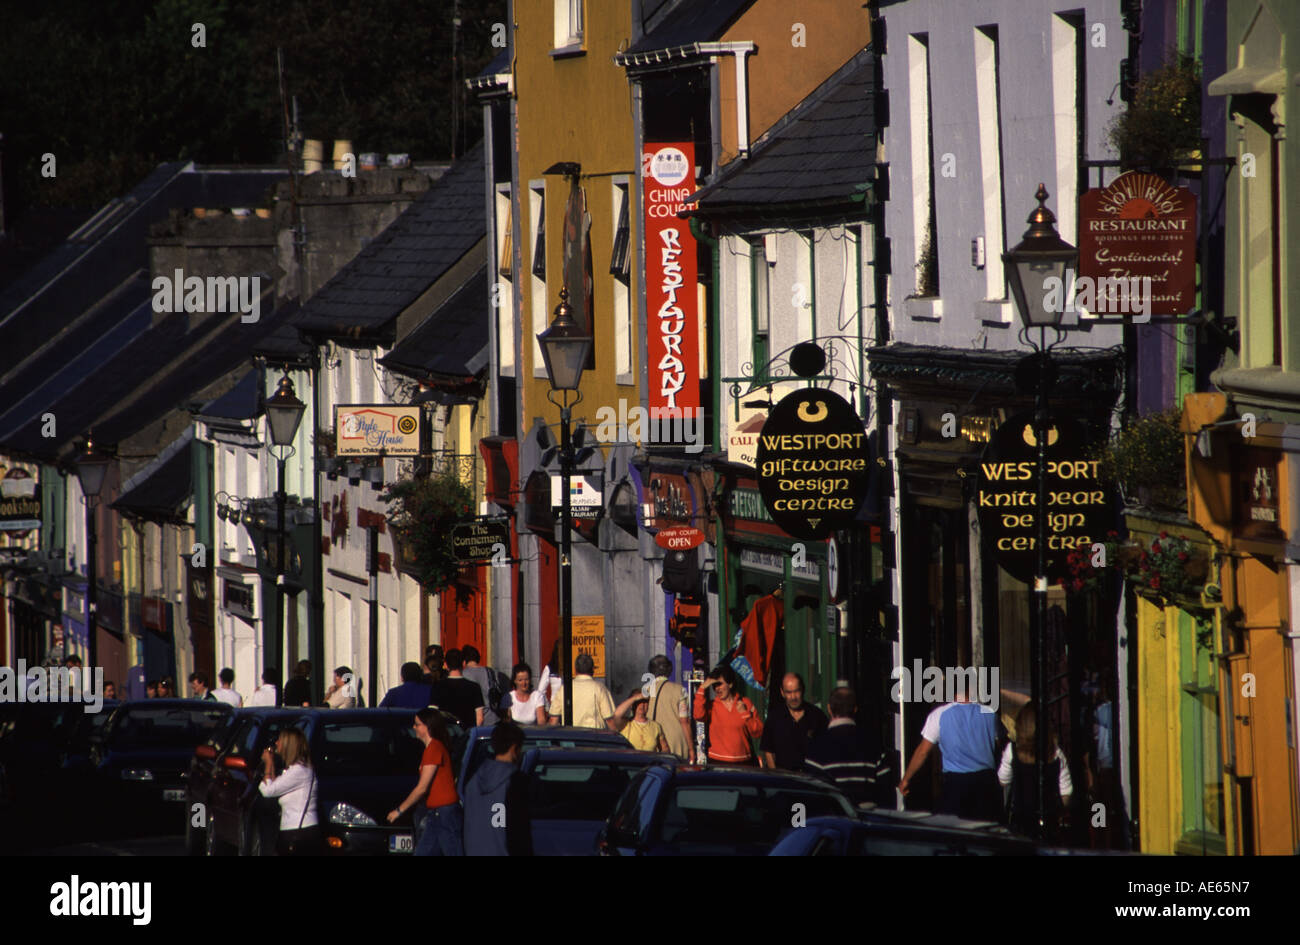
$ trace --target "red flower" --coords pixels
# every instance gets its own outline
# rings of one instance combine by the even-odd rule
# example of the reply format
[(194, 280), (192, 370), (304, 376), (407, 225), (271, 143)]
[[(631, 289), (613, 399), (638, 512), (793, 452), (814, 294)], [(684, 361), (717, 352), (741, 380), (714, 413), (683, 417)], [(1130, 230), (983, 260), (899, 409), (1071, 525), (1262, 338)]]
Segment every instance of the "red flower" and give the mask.
[(1158, 575), (1155, 575), (1150, 581), (1150, 587), (1158, 589), (1160, 586), (1160, 579)]
[(1151, 553), (1160, 553), (1162, 549), (1158, 541), (1153, 541), (1151, 547)]
[(1118, 538), (1118, 531), (1112, 530), (1107, 533), (1109, 537), (1114, 538)]
[(1158, 534), (1160, 539), (1167, 539), (1168, 535), (1167, 531), (1162, 531)]
[(1076, 593), (1082, 590), (1084, 586), (1082, 580), (1075, 579), (1072, 583), (1072, 588)]
[(1181, 562), (1185, 562), (1189, 559), (1189, 555), (1185, 552), (1178, 552), (1178, 558)]

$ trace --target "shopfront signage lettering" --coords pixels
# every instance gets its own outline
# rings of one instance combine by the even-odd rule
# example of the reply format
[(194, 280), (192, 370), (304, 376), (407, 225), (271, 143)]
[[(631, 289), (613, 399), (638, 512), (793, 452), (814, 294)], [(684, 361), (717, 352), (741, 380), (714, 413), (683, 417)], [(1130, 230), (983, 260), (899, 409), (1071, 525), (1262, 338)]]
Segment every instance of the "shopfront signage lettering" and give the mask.
[(1079, 198), (1079, 279), (1097, 287), (1097, 298), (1091, 302), (1093, 313), (1121, 311), (1124, 293), (1136, 280), (1150, 278), (1149, 309), (1144, 305), (1143, 315), (1182, 315), (1192, 310), (1195, 304), (1197, 228), (1196, 196), (1186, 188), (1174, 187), (1156, 174), (1132, 172), (1119, 175), (1108, 187), (1085, 191)]
[(682, 417), (681, 411), (693, 411), (700, 408), (696, 242), (687, 223), (676, 215), (685, 208), (684, 199), (695, 191), (694, 143), (688, 142), (647, 143), (642, 167), (645, 218), (646, 286), (648, 308), (647, 347), (651, 369), (648, 397), (650, 418), (665, 416)]
[[(1008, 418), (993, 435), (978, 468), (975, 499), (982, 529), (992, 546), (996, 560), (1012, 575), (1028, 582), (1036, 571), (1038, 514), (1037, 444), (1031, 411)], [(1073, 422), (1059, 417), (1050, 419), (1045, 451), (1047, 576), (1054, 577), (1063, 573), (1067, 552), (1076, 548), (1090, 548), (1093, 543), (1104, 539), (1113, 526), (1113, 506), (1111, 486), (1100, 477), (1100, 461), (1087, 458), (1082, 430)]]
[(453, 552), (457, 560), (466, 563), (483, 563), (492, 561), (499, 547), (508, 549), (510, 545), (509, 524), (500, 520), (481, 520), (479, 521), (462, 523), (453, 527), (451, 537)]
[(388, 456), (419, 456), (419, 407), (383, 405), (337, 405), (336, 409), (337, 455), (371, 456), (383, 453)]
[(794, 538), (821, 539), (853, 522), (864, 501), (869, 487), (870, 461), (868, 438), (861, 421), (851, 405), (832, 390), (808, 388), (787, 395), (772, 410), (759, 437), (756, 459), (759, 488), (764, 502), (775, 523)]

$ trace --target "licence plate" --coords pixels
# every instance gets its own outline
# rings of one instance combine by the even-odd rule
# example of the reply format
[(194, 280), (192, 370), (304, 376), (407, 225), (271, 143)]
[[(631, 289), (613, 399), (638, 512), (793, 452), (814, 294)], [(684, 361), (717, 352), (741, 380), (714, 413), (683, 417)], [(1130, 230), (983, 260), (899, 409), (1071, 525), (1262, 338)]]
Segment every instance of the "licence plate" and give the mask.
[(413, 853), (414, 846), (413, 835), (391, 835), (389, 838), (389, 853)]
[(183, 789), (167, 789), (163, 791), (163, 801), (184, 801), (186, 797), (186, 791)]

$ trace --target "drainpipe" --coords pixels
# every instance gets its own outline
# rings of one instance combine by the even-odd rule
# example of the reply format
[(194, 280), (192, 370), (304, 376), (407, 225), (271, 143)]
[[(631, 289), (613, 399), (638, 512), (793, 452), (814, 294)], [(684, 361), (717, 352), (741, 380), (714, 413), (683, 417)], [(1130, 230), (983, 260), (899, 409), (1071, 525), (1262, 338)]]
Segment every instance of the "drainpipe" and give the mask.
[(711, 42), (695, 44), (694, 50), (701, 54), (716, 56), (725, 55), (734, 55), (736, 68), (737, 130), (738, 153), (741, 158), (748, 157), (749, 149), (748, 96), (746, 62), (746, 56), (757, 52), (754, 42)]

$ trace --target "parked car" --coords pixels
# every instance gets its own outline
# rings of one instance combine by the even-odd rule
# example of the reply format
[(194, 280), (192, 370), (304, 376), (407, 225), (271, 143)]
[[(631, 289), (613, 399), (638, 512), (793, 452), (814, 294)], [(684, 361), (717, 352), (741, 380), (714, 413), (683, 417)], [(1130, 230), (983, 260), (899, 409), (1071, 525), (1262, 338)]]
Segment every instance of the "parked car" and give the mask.
[(954, 817), (921, 812), (876, 809), (862, 812), (859, 817), (827, 817), (811, 818), (801, 826), (791, 827), (768, 854), (772, 856), (858, 856), (1033, 855), (1035, 850), (1033, 842), (1010, 832), (1003, 827), (986, 822), (965, 821)]
[[(237, 795), (247, 792), (256, 793), (261, 774), (260, 750), (273, 744), (282, 729), (301, 719), (305, 710), (298, 708), (253, 707), (234, 710), (206, 741), (195, 749), (189, 768), (184, 816), (185, 849), (188, 855), (209, 854), (209, 842), (230, 844), (246, 855), (250, 852), (253, 822), (264, 823), (271, 811), (259, 818), (254, 810), (256, 803), (249, 803), (246, 817), (251, 823), (223, 823), (224, 832), (219, 836), (210, 829), (215, 805), (212, 796), (214, 789)], [(267, 829), (278, 828), (278, 806), (272, 799), (269, 804), (277, 816)], [(265, 836), (260, 846), (267, 846)]]
[(837, 789), (823, 781), (804, 775), (744, 767), (716, 766), (650, 766), (632, 780), (596, 839), (599, 852), (604, 855), (766, 855), (796, 819), (832, 816), (852, 818), (855, 811), (846, 797)]
[(105, 700), (100, 712), (92, 712), (83, 708), (78, 715), (75, 707), (69, 707), (69, 717), (64, 725), (65, 737), (62, 743), (59, 758), (60, 767), (66, 778), (73, 779), (90, 772), (93, 768), (91, 757), (93, 747), (101, 741), (106, 723), (119, 704), (118, 700)]
[[(522, 725), (525, 735), (524, 751), (540, 747), (585, 748), (618, 748), (627, 749), (632, 747), (621, 734), (607, 729), (598, 729), (570, 726)], [(468, 734), (459, 766), (458, 791), (463, 797), (465, 786), (482, 762), (491, 757), (490, 738), (494, 725), (475, 726)]]
[(233, 709), (221, 702), (204, 702), (188, 699), (154, 699), (120, 703), (105, 723), (99, 740), (91, 746), (94, 797), (102, 808), (101, 822), (173, 829), (179, 816), (178, 807), (187, 800), (186, 779), (195, 747), (205, 742)]
[[(423, 747), (413, 732), (411, 709), (300, 709), (288, 711), (295, 717), (287, 723), (302, 730), (307, 738), (318, 783), (318, 815), (328, 854), (406, 854), (414, 850), (413, 823), (410, 811), (394, 824), (387, 824), (386, 815), (415, 786)], [(262, 828), (278, 822), (278, 801), (262, 799), (257, 787), (262, 778), (261, 751), (272, 744), (285, 719), (269, 717), (250, 726), (221, 754), (209, 788), (207, 850), (211, 855), (238, 852), (253, 856), (268, 852), (276, 831)], [(443, 713), (453, 743), (465, 735), (452, 715)]]
[(534, 855), (597, 855), (596, 836), (633, 777), (650, 765), (676, 766), (677, 760), (674, 755), (619, 748), (532, 748), (523, 757), (520, 770), (529, 780), (529, 808)]

